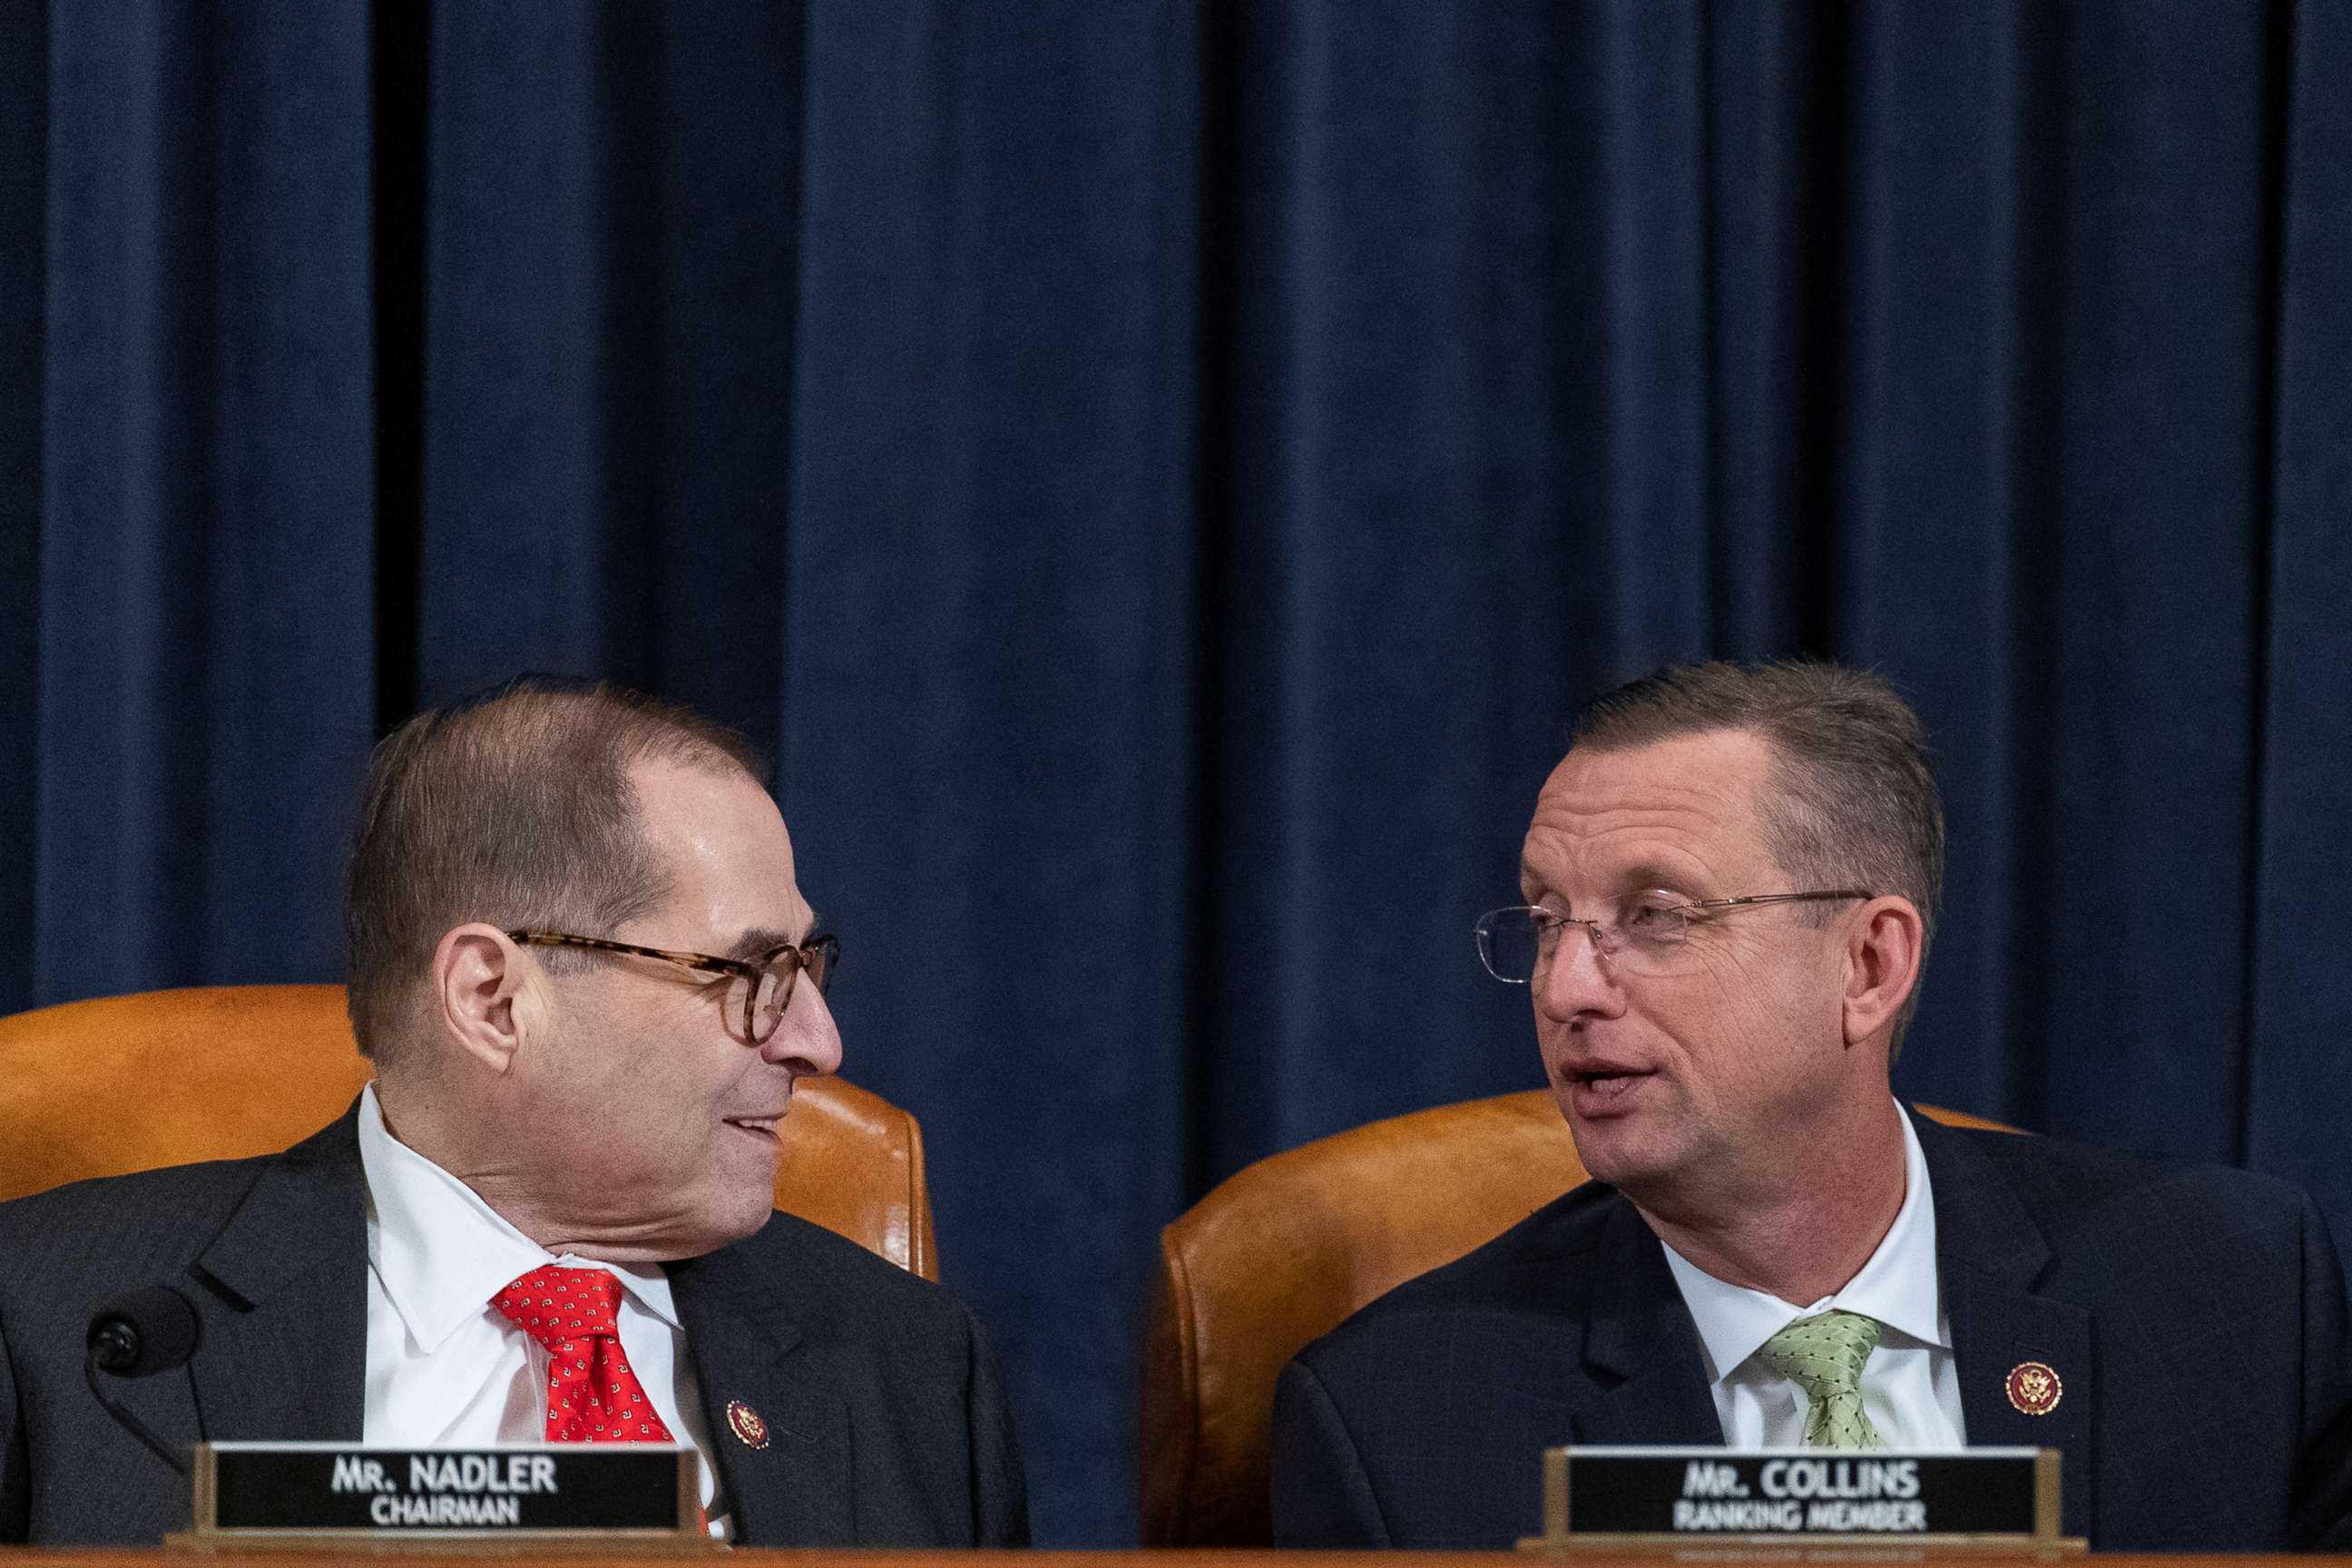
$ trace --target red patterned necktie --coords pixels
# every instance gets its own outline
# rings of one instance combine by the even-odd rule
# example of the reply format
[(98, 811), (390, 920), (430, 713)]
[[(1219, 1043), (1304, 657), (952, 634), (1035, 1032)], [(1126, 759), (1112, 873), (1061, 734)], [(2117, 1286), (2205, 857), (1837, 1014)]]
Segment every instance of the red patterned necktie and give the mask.
[(550, 1360), (545, 1439), (550, 1442), (670, 1442), (674, 1439), (627, 1362), (617, 1335), (617, 1307), (623, 1287), (615, 1277), (601, 1268), (573, 1268), (550, 1265), (532, 1270), (506, 1286), (493, 1299), (493, 1304), (546, 1349)]

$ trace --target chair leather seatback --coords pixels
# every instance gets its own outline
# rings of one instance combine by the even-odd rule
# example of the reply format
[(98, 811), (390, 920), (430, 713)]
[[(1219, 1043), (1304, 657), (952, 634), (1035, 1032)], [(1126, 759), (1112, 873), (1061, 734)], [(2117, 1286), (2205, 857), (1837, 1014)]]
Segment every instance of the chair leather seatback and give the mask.
[[(1165, 1229), (1147, 1321), (1141, 1398), (1140, 1508), (1143, 1544), (1153, 1547), (1261, 1547), (1269, 1544), (1268, 1456), (1275, 1380), (1299, 1350), (1393, 1287), (1470, 1252), (1587, 1178), (1553, 1096), (1541, 1089), (1449, 1105), (1359, 1127), (1261, 1161), (1234, 1174)], [(1924, 1113), (1952, 1124), (2000, 1128), (1980, 1119), (1923, 1106)]]
[[(37, 1193), (68, 1182), (187, 1163), (264, 1154), (287, 1148), (341, 1116), (373, 1072), (355, 1047), (340, 984), (232, 986), (160, 991), (71, 1003), (0, 1017), (0, 1200)], [(936, 1279), (937, 1258), (919, 1128), (912, 1114), (836, 1078), (802, 1079), (782, 1128), (775, 1206), (848, 1237), (903, 1268)]]

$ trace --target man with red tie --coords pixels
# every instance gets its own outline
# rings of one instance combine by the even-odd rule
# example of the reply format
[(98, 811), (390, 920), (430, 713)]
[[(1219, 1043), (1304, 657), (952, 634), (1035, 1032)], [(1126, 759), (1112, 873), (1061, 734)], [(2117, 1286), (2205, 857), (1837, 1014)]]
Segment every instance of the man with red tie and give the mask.
[(837, 948), (800, 891), (790, 837), (745, 742), (697, 714), (604, 686), (532, 678), (410, 721), (377, 748), (362, 804), (347, 903), (353, 1028), (377, 1075), (345, 1118), (285, 1154), (79, 1184), (0, 1208), (0, 1539), (61, 1543), (152, 1542), (188, 1518), (187, 1487), (82, 1389), (83, 1331), (93, 1304), (159, 1282), (190, 1300), (200, 1330), (186, 1370), (123, 1387), (123, 1400), (166, 1440), (317, 1439), (394, 1447), (634, 1441), (690, 1444), (712, 1532), (755, 1545), (1008, 1545), (1026, 1542), (1025, 1501), (1009, 1417), (971, 1314), (940, 1289), (815, 1226), (772, 1212), (772, 1181), (795, 1082), (837, 1068), (842, 1046), (823, 994)]

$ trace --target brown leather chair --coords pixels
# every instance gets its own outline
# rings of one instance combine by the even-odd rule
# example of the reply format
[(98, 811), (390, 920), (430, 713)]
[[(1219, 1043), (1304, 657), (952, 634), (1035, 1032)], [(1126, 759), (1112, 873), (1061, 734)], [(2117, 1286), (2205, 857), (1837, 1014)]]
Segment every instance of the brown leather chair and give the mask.
[[(339, 1117), (372, 1075), (352, 1039), (341, 985), (246, 985), (162, 991), (74, 1003), (0, 1017), (0, 1200), (79, 1180), (190, 1162), (268, 1153), (287, 1147)], [(802, 1081), (784, 1125), (776, 1206), (840, 1234), (925, 1279), (937, 1279), (936, 1249), (919, 1124), (910, 1113), (835, 1078)]]
[[(1537, 1090), (1442, 1107), (1363, 1126), (1261, 1161), (1234, 1174), (1165, 1229), (1146, 1334), (1141, 1406), (1141, 1520), (1144, 1545), (1157, 1547), (1256, 1547), (1270, 1543), (1267, 1490), (1271, 1415), (1277, 1373), (1301, 1349), (1395, 1285), (1467, 1253), (1587, 1178), (1550, 1093)], [(1979, 1118), (1922, 1106), (1923, 1113), (1955, 1125), (2000, 1127)]]

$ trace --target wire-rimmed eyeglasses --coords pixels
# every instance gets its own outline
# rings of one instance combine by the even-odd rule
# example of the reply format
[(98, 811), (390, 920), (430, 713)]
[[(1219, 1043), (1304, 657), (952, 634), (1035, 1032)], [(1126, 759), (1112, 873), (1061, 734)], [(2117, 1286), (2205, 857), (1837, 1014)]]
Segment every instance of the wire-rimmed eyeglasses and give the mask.
[(821, 994), (838, 959), (839, 942), (832, 933), (814, 935), (803, 943), (781, 945), (750, 960), (663, 949), (564, 932), (525, 929), (507, 931), (509, 939), (524, 945), (572, 948), (650, 958), (696, 973), (730, 977), (726, 1006), (739, 1015), (744, 1040), (753, 1046), (763, 1044), (778, 1028), (800, 973), (805, 971)]
[(1549, 967), (1565, 927), (1583, 926), (1600, 956), (1624, 973), (1642, 974), (1670, 973), (1684, 955), (1693, 925), (1725, 910), (1786, 902), (1868, 900), (1877, 895), (1863, 889), (1763, 894), (1691, 901), (1655, 889), (1627, 895), (1613, 919), (1574, 917), (1543, 906), (1508, 906), (1483, 914), (1475, 927), (1481, 959), (1490, 975), (1506, 984), (1528, 984)]

